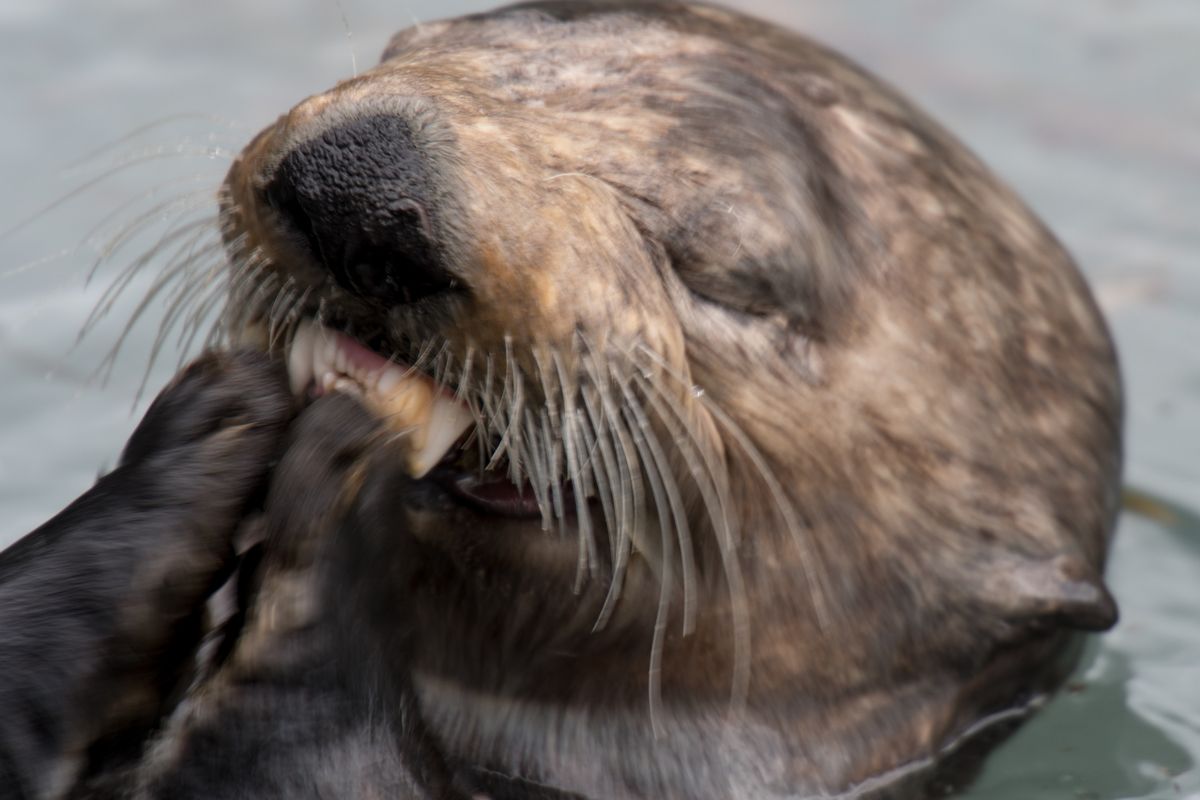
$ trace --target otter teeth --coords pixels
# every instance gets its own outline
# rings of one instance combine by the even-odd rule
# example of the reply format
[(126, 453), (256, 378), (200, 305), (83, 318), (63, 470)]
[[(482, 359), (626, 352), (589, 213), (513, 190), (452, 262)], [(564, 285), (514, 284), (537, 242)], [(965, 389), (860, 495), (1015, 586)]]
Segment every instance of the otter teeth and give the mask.
[(298, 396), (315, 384), (319, 392), (346, 392), (362, 399), (365, 404), (382, 417), (389, 428), (406, 435), (410, 444), (406, 465), (412, 477), (421, 478), (435, 466), (472, 423), (472, 417), (465, 405), (454, 400), (444, 388), (407, 365), (388, 360), (345, 335), (310, 321), (305, 321), (298, 326), (288, 353), (288, 372), (291, 391)]

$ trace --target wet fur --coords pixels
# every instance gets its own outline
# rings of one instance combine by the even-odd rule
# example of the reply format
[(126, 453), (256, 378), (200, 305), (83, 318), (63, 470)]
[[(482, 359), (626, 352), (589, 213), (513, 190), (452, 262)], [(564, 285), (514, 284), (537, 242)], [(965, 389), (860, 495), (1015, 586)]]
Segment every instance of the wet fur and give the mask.
[[(483, 454), (534, 480), (548, 527), (485, 519), (431, 496), (424, 499), (373, 455), (347, 491), (333, 540), (380, 547), (379, 529), (396, 525), (403, 551), (351, 562), (354, 581), (331, 565), (300, 582), (338, 599), (316, 605), (315, 634), (292, 642), (307, 666), (344, 647), (378, 647), (359, 661), (380, 672), (329, 682), (338, 735), (282, 749), (280, 765), (357, 764), (381, 747), (384, 782), (408, 780), (412, 763), (434, 766), (409, 789), (501, 776), (593, 796), (762, 797), (863, 790), (897, 792), (988, 715), (1016, 708), (1055, 685), (1072, 631), (1107, 627), (1116, 611), (1100, 580), (1120, 484), (1121, 397), (1114, 355), (1104, 324), (1068, 254), (1008, 190), (943, 130), (871, 76), (806, 39), (719, 9), (675, 4), (542, 2), (398, 33), (379, 67), (297, 106), (247, 146), (222, 190), (222, 234), (234, 268), (171, 273), (200, 305), (230, 295), (218, 336), (258, 330), (265, 349), (280, 350), (298, 318), (311, 316), (390, 343), (397, 356), (451, 384), (473, 409)], [(364, 113), (401, 117), (425, 169), (419, 188), (439, 264), (470, 290), (418, 307), (385, 307), (338, 285), (262, 195), (286, 158)], [(226, 685), (255, 650), (253, 614), (289, 598), (264, 569), (244, 633), (208, 699), (217, 754), (246, 726), (221, 722), (257, 712)], [(552, 488), (562, 476), (593, 487), (598, 503), (572, 517)], [(166, 747), (161, 775), (205, 773), (206, 755)], [(299, 517), (276, 513), (276, 538), (317, 523), (320, 491)], [(422, 577), (390, 580), (417, 553)], [(263, 720), (291, 706), (264, 699)], [(370, 611), (332, 623), (361, 602)]]
[(128, 444), (119, 465), (59, 515), (0, 554), (0, 788), (0, 796), (15, 798), (61, 796), (84, 775), (110, 771), (140, 758), (141, 744), (187, 687), (194, 672), (196, 647), (204, 630), (204, 600), (225, 579), (234, 563), (232, 532), (257, 499), (280, 438), (294, 411), (280, 372), (261, 355), (236, 358), (210, 357), (186, 370), (149, 410)]
[[(493, 443), (517, 476), (531, 474), (551, 526), (572, 528), (552, 491), (557, 476), (581, 477), (568, 443), (595, 442), (596, 492), (606, 513), (566, 538), (579, 558), (511, 525), (483, 535), (445, 533), (447, 517), (416, 524), (472, 577), (430, 588), (428, 631), (456, 631), (420, 650), (418, 686), (432, 724), (454, 753), (596, 795), (758, 796), (771, 791), (839, 791), (937, 752), (977, 720), (1045, 687), (1036, 677), (1068, 628), (1105, 628), (1116, 613), (1100, 578), (1119, 486), (1121, 400), (1112, 344), (1070, 256), (1008, 190), (934, 122), (852, 64), (798, 36), (711, 7), (619, 3), (538, 3), (479, 17), (421, 26), (396, 36), (379, 67), (300, 104), (252, 142), (230, 173), (222, 209), (234, 262), (267, 274), (247, 286), (293, 286), (231, 303), (234, 329), (258, 321), (284, 342), (292, 318), (312, 315), (366, 337), (381, 332), (399, 356), (439, 376), (476, 408), (480, 442)], [(468, 289), (423, 305), (383, 307), (333, 281), (260, 193), (284, 161), (337, 128), (371, 113), (402, 118), (439, 194), (427, 197), (440, 264)], [(980, 684), (976, 676), (1001, 663), (1011, 670)], [(533, 596), (563, 596), (563, 604), (529, 604)], [(623, 525), (616, 508), (645, 510)]]

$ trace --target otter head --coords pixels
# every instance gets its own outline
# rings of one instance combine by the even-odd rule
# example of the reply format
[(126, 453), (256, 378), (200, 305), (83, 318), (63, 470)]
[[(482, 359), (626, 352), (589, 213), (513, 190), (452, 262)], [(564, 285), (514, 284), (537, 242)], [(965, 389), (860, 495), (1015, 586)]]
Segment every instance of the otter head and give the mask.
[[(410, 509), (412, 530), (445, 559), (426, 591), (430, 640), (421, 657), (431, 677), (501, 696), (514, 708), (655, 710), (668, 733), (700, 724), (679, 709), (697, 709), (719, 731), (729, 707), (804, 786), (843, 785), (940, 747), (975, 718), (1017, 694), (967, 683), (997, 658), (1036, 641), (1037, 664), (1045, 662), (1045, 637), (1064, 627), (1104, 627), (1114, 611), (1100, 580), (1119, 471), (1119, 390), (1108, 336), (1069, 258), (1016, 199), (950, 137), (871, 77), (809, 41), (707, 6), (543, 3), (413, 28), (394, 37), (379, 66), (301, 103), (260, 134), (233, 165), (222, 193), (224, 233), (233, 268), (227, 327), (287, 356), (296, 393), (357, 392), (409, 443), (405, 466), (428, 500)], [(480, 730), (515, 736), (479, 717), (458, 728), (463, 749), (500, 759)], [(835, 730), (827, 741), (802, 731)]]

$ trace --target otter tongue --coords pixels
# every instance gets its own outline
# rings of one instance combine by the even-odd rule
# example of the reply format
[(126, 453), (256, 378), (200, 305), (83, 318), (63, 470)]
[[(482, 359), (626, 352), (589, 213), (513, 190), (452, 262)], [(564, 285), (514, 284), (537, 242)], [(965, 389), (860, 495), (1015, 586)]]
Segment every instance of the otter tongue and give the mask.
[(300, 324), (293, 339), (288, 358), (288, 371), (292, 392), (299, 395), (315, 382), (317, 392), (344, 391), (357, 394), (370, 409), (382, 417), (389, 428), (406, 436), (409, 443), (406, 466), (412, 477), (421, 478), (435, 466), (472, 423), (472, 418), (465, 405), (454, 400), (448, 392), (428, 377), (406, 365), (388, 360), (345, 335), (307, 320)]

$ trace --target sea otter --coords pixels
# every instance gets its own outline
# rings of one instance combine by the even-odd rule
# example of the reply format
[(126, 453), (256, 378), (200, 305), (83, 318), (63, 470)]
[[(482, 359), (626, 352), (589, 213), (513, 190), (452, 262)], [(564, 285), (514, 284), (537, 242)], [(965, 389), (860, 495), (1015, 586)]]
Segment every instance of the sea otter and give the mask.
[(1030, 211), (954, 138), (873, 76), (803, 37), (717, 7), (667, 2), (544, 2), (415, 27), (394, 36), (379, 66), (302, 102), (257, 136), (233, 164), (220, 194), (221, 228), (230, 261), (224, 335), (287, 364), (289, 392), (304, 409), (276, 444), (283, 457), (234, 535), (233, 614), (188, 672), (191, 689), (159, 692), (118, 769), (95, 748), (75, 787), (133, 786), (143, 796), (408, 796), (756, 798), (908, 793), (970, 735), (1024, 710), (1063, 676), (1077, 632), (1108, 628), (1117, 613), (1101, 577), (1119, 497), (1122, 400), (1114, 351), (1103, 321), (1070, 257)]

